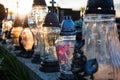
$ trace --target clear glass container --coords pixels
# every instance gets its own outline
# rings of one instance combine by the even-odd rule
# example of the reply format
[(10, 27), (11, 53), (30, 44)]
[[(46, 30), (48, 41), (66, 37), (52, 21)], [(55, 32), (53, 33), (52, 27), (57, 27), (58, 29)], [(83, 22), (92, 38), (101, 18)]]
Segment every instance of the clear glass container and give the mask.
[(43, 27), (40, 32), (40, 45), (41, 43), (40, 47), (40, 51), (41, 59), (46, 62), (51, 62), (58, 61), (56, 54), (55, 40), (58, 38), (60, 32), (60, 28), (58, 27)]
[(113, 42), (113, 34), (117, 39), (118, 35), (113, 31), (115, 30), (115, 26), (114, 21), (115, 21), (115, 17), (114, 15), (96, 14), (86, 14), (84, 17), (85, 25), (82, 27), (84, 27), (83, 34), (85, 39), (85, 43), (84, 54), (86, 55), (87, 59), (88, 60), (97, 59), (98, 64), (99, 66), (97, 71), (94, 75), (94, 79), (97, 80), (107, 80), (111, 79), (112, 80), (117, 80), (113, 78), (115, 77), (114, 76), (113, 73), (114, 75), (113, 71), (114, 72), (113, 68), (115, 63), (113, 63), (113, 61), (117, 61), (112, 59), (113, 55), (116, 55), (110, 52), (112, 51), (111, 47), (114, 48), (113, 45), (110, 45), (112, 39)]
[(39, 34), (41, 33), (39, 33), (43, 23), (46, 15), (48, 11), (48, 9), (46, 5), (47, 4), (41, 4), (37, 5), (39, 4), (34, 4), (32, 7), (32, 9), (29, 15), (28, 23), (31, 30), (33, 32), (34, 38), (35, 43), (33, 44), (35, 45), (34, 48), (34, 52), (33, 59), (30, 61), (33, 63), (40, 63), (41, 62), (40, 55), (40, 41)]

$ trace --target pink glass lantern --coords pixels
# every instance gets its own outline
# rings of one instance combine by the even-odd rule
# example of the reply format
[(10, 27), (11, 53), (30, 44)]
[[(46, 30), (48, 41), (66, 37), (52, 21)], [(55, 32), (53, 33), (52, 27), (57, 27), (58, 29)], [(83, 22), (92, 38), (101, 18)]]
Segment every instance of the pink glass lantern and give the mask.
[(73, 22), (71, 18), (71, 16), (67, 16), (66, 15), (65, 20), (64, 19), (62, 23), (61, 27), (62, 25), (61, 29), (62, 27), (60, 34), (61, 35), (57, 38), (56, 43), (56, 47), (57, 55), (59, 60), (60, 68), (60, 74), (61, 72), (60, 78), (64, 80), (73, 80), (74, 78), (71, 70), (71, 66), (73, 55), (74, 50), (75, 36), (76, 36), (75, 33), (75, 27)]

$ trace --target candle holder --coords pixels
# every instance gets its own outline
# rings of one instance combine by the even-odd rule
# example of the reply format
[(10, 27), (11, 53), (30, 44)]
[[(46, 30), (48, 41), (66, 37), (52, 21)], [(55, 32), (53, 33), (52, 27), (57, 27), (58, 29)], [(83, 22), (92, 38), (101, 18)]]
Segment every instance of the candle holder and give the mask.
[(19, 38), (19, 42), (21, 50), (21, 52), (15, 55), (26, 58), (31, 58), (34, 52), (34, 39), (33, 34), (30, 29), (28, 23), (28, 17), (25, 17), (23, 26), (23, 30), (22, 30), (20, 35)]
[(13, 42), (12, 42), (15, 48), (14, 50), (16, 51), (19, 50), (20, 51), (19, 38), (20, 34), (22, 30), (22, 23), (19, 16), (16, 16), (13, 27), (12, 26), (11, 33), (11, 37)]
[(40, 42), (39, 44), (40, 40), (39, 35), (40, 33), (39, 32), (41, 29), (43, 23), (46, 15), (48, 11), (45, 0), (34, 0), (33, 2), (32, 9), (30, 13), (28, 21), (29, 25), (30, 28), (33, 33), (35, 42), (34, 46), (35, 44), (34, 50), (34, 54), (31, 61), (33, 63), (40, 64), (41, 60), (40, 53)]
[[(55, 12), (54, 11), (50, 11), (49, 13), (48, 11), (47, 17), (46, 15), (45, 21), (42, 28), (40, 32), (40, 42), (41, 48), (40, 53), (42, 61), (40, 66), (40, 70), (44, 72), (58, 72), (59, 70), (59, 65), (56, 53), (55, 41), (58, 37), (60, 32), (60, 28), (58, 18)], [(54, 69), (53, 67), (54, 65)]]
[[(85, 13), (84, 18), (85, 23), (83, 32), (84, 30), (85, 46), (86, 46), (84, 50), (84, 54), (87, 58), (87, 62), (85, 68), (85, 72), (90, 75), (93, 74), (93, 79), (98, 80), (106, 80), (110, 79), (112, 80), (116, 80), (118, 79), (114, 79), (114, 73), (113, 69), (115, 66), (113, 58), (115, 56), (110, 56), (113, 55), (112, 49), (113, 48), (115, 49), (112, 44), (114, 43), (110, 42), (114, 40), (110, 37), (114, 37), (112, 36), (113, 34), (115, 38), (117, 33), (111, 32), (115, 30), (114, 22), (115, 18), (115, 12), (113, 2), (113, 0), (97, 0), (91, 1), (93, 0), (88, 0), (88, 2)], [(118, 58), (117, 56), (116, 59)], [(110, 48), (111, 46), (112, 48)], [(114, 54), (116, 54), (115, 52)]]
[(60, 34), (60, 35), (56, 41), (56, 47), (57, 55), (59, 60), (60, 68), (60, 74), (59, 79), (62, 80), (74, 80), (74, 75), (72, 73), (71, 68), (71, 64), (72, 62), (74, 49), (75, 37), (76, 32), (75, 31), (75, 27), (73, 22), (71, 18), (71, 16), (65, 16), (65, 19), (63, 21), (61, 27), (62, 25), (61, 29), (62, 27)]

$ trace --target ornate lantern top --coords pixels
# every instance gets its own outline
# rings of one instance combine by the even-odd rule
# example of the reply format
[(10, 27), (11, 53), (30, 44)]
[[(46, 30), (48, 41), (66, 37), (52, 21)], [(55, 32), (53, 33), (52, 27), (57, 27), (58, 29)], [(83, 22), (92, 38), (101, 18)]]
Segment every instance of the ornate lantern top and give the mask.
[(115, 14), (114, 5), (113, 0), (88, 0), (87, 6), (86, 9), (85, 14)]
[(71, 16), (65, 16), (65, 18), (62, 23), (61, 26), (62, 30), (61, 28), (61, 32), (60, 35), (65, 36), (75, 35), (76, 34), (75, 30), (75, 26), (73, 20), (72, 21)]
[(49, 13), (47, 14), (44, 22), (43, 27), (45, 26), (50, 27), (60, 27), (58, 18), (55, 12), (53, 11), (49, 11), (51, 12), (47, 12)]
[(34, 0), (33, 2), (33, 6), (37, 5), (41, 5), (46, 6), (46, 4), (45, 0)]
[(44, 26), (49, 27), (60, 27), (59, 20), (57, 15), (54, 10), (54, 4), (57, 3), (53, 0), (50, 2), (52, 5), (52, 10), (50, 10), (46, 16), (43, 26), (44, 28)]

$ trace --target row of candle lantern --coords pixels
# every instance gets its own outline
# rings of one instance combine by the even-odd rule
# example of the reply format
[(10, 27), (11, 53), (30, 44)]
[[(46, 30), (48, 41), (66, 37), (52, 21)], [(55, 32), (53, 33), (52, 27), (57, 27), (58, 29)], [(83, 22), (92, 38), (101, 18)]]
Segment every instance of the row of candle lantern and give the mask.
[[(108, 1), (108, 0), (101, 1), (103, 0), (95, 0), (93, 1), (89, 0), (88, 3), (85, 13), (84, 19), (85, 23), (83, 29), (83, 36), (85, 40), (85, 41), (79, 36), (82, 36), (82, 34), (76, 33), (75, 29), (74, 24), (70, 16), (66, 16), (62, 23), (60, 28), (59, 23), (55, 13), (54, 14), (54, 10), (50, 11), (47, 15), (46, 10), (47, 10), (45, 1), (40, 0), (40, 4), (38, 0), (34, 0), (33, 8), (30, 16), (27, 20), (27, 17), (24, 24), (24, 28), (19, 37), (20, 41), (18, 42), (22, 49), (22, 51), (19, 55), (19, 56), (28, 57), (32, 57), (33, 51), (35, 54), (34, 56), (35, 60), (37, 55), (38, 64), (40, 61), (40, 70), (44, 72), (57, 72), (60, 70), (61, 73), (60, 78), (62, 80), (77, 80), (79, 79), (84, 80), (88, 79), (88, 75), (90, 75), (90, 79), (100, 79), (98, 80), (113, 79), (118, 80), (119, 78), (117, 73), (119, 73), (119, 66), (120, 66), (118, 62), (119, 58), (119, 55), (117, 58), (117, 61), (114, 57), (119, 54), (117, 54), (114, 52), (112, 48), (115, 48), (111, 45), (115, 43), (117, 43), (112, 40), (113, 36), (116, 41), (117, 33), (114, 33), (116, 29), (114, 25), (115, 12), (113, 2), (112, 0)], [(82, 48), (84, 44), (85, 42), (85, 45), (83, 49)], [(30, 37), (32, 35), (31, 39), (29, 39)], [(32, 41), (28, 41), (28, 39), (31, 40)], [(12, 31), (14, 32), (14, 28)], [(18, 39), (15, 40), (18, 41)], [(112, 41), (114, 42), (109, 42)], [(34, 50), (32, 49), (35, 48)], [(106, 70), (105, 72), (103, 71)], [(106, 75), (101, 75), (104, 74)]]
[[(34, 52), (34, 59), (36, 59), (36, 54), (38, 59), (34, 62), (40, 63), (40, 70), (46, 72), (57, 72), (61, 70), (63, 72), (67, 74), (65, 70), (69, 71), (71, 69), (70, 64), (71, 66), (72, 54), (74, 50), (75, 33), (75, 29), (74, 24), (70, 16), (66, 16), (62, 23), (62, 27), (63, 26), (61, 29), (56, 13), (55, 14), (54, 10), (48, 12), (48, 13), (45, 18), (46, 10), (46, 9), (45, 3), (43, 3), (41, 8), (41, 3), (39, 4), (35, 2), (37, 0), (34, 0), (33, 8), (31, 14), (30, 12), (30, 16), (25, 18), (23, 25), (23, 28), (21, 24), (20, 24), (21, 22), (19, 16), (16, 17), (13, 27), (11, 30), (11, 36), (15, 47), (15, 51), (20, 50), (20, 52), (15, 54), (18, 56), (19, 56), (27, 58), (31, 58)], [(61, 66), (60, 68), (59, 63), (58, 59), (61, 61), (60, 62)], [(45, 23), (44, 24), (44, 19), (45, 19)], [(41, 14), (43, 14), (42, 15), (38, 15)], [(44, 17), (43, 15), (44, 14)], [(58, 55), (58, 58), (57, 57)]]
[[(71, 69), (70, 65), (71, 65), (72, 56), (73, 56), (72, 54), (74, 50), (75, 34), (75, 29), (74, 24), (70, 16), (66, 16), (62, 23), (62, 28), (54, 26), (53, 27), (51, 26), (47, 27), (45, 26), (39, 29), (38, 35), (37, 33), (35, 37), (34, 32), (33, 34), (32, 29), (29, 28), (28, 21), (28, 17), (25, 18), (24, 23), (22, 28), (22, 24), (21, 26), (20, 21), (19, 17), (16, 17), (14, 24), (14, 26), (11, 30), (11, 39), (9, 40), (13, 41), (14, 47), (15, 47), (15, 51), (20, 50), (20, 52), (15, 54), (18, 56), (20, 56), (26, 58), (31, 58), (34, 52), (34, 48), (36, 45), (34, 44), (35, 42), (34, 37), (36, 40), (36, 37), (41, 39), (37, 40), (39, 41), (39, 45), (38, 43), (37, 46), (37, 50), (41, 51), (36, 54), (40, 56), (39, 57), (41, 61), (37, 61), (41, 64), (40, 66), (40, 70), (44, 72), (57, 72), (61, 70), (63, 72), (67, 74), (65, 71), (69, 71)], [(59, 66), (59, 62), (58, 60), (59, 58), (61, 66)], [(9, 43), (8, 45), (10, 45)], [(57, 57), (58, 56), (58, 59)]]

